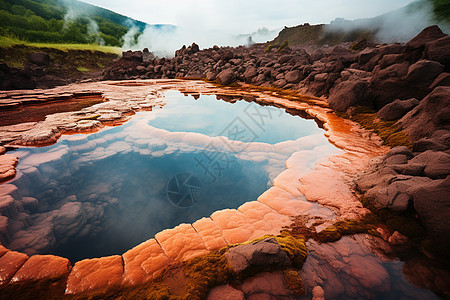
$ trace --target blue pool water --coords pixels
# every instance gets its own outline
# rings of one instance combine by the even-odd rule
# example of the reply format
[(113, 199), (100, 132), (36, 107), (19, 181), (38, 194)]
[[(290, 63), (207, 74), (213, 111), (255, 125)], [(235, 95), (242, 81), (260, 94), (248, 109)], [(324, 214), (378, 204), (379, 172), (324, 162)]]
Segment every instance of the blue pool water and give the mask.
[[(324, 155), (333, 153), (337, 150), (329, 143), (314, 120), (308, 120), (286, 113), (283, 109), (240, 101), (233, 103), (217, 100), (215, 96), (204, 95), (196, 100), (177, 91), (168, 91), (165, 96), (167, 105), (154, 111), (138, 113), (132, 120), (121, 126), (109, 128), (100, 132), (87, 135), (63, 136), (57, 144), (48, 147), (23, 149), (15, 152), (20, 158), (18, 169), (19, 175), (13, 183), (18, 187), (23, 198), (25, 211), (33, 221), (15, 233), (7, 246), (28, 253), (48, 253), (60, 255), (75, 261), (83, 258), (119, 254), (152, 237), (158, 232), (185, 222), (191, 223), (220, 209), (238, 207), (248, 201), (254, 200), (272, 185), (272, 180), (285, 169), (285, 163), (292, 153), (299, 150), (321, 148)], [(319, 157), (313, 155), (308, 163), (311, 168)]]
[(166, 93), (167, 105), (155, 115), (155, 118), (148, 123), (155, 127), (165, 129), (174, 132), (195, 132), (211, 136), (226, 136), (233, 140), (238, 140), (246, 142), (260, 142), (274, 144), (288, 140), (295, 140), (301, 137), (323, 132), (313, 120), (304, 120), (295, 115), (290, 115), (282, 109), (271, 106), (263, 106), (253, 102), (239, 101), (232, 103), (219, 100), (213, 95), (203, 95), (197, 99), (191, 96), (183, 97), (176, 91), (170, 91)]

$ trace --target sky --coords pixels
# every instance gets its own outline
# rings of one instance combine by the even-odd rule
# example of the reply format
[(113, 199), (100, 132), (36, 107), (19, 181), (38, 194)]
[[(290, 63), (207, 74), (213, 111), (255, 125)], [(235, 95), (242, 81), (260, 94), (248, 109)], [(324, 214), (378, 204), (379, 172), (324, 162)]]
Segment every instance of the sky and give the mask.
[(287, 26), (292, 26), (307, 23), (313, 24), (328, 23), (338, 17), (351, 20), (361, 18), (372, 17), (400, 8), (414, 1), (412, 0), (310, 0), (125, 0), (82, 0), (88, 3), (106, 8), (129, 17), (152, 24), (169, 24), (180, 26), (203, 28), (210, 30), (216, 30), (225, 31), (232, 34), (249, 33), (253, 32), (260, 28), (265, 27), (271, 30), (277, 29)]

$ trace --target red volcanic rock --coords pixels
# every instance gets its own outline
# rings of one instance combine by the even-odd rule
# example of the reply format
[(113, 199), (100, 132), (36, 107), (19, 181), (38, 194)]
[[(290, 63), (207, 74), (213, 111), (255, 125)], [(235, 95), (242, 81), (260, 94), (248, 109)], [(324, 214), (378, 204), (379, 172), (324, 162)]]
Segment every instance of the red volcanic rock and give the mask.
[(0, 286), (7, 284), (11, 279), (14, 275), (27, 260), (28, 256), (25, 254), (14, 251), (9, 251), (0, 257)]
[(437, 178), (443, 178), (447, 177), (450, 173), (450, 155), (444, 152), (428, 150), (422, 153), (411, 159), (409, 163), (414, 164), (420, 165), (424, 166), (424, 173), (427, 177), (436, 179)]
[(439, 180), (435, 180), (427, 184), (416, 187), (413, 193), (414, 207), (426, 228), (439, 240), (448, 242), (448, 238), (450, 234), (450, 224), (449, 220), (450, 202), (450, 176), (447, 176), (446, 179)]
[(115, 255), (116, 256), (103, 257), (101, 258), (87, 259), (77, 262), (74, 266), (68, 278), (65, 293), (68, 294), (81, 294), (96, 291), (105, 291), (110, 288), (119, 286), (122, 281), (123, 269), (121, 256)]
[(0, 257), (2, 256), (10, 250), (6, 248), (0, 244)]
[(14, 276), (11, 280), (11, 282), (25, 281), (27, 280), (36, 281), (42, 279), (55, 279), (64, 277), (68, 275), (71, 268), (71, 265), (68, 259), (56, 256), (50, 255), (35, 255), (30, 257)]
[(144, 242), (123, 254), (124, 266), (123, 283), (127, 285), (135, 285), (144, 283), (160, 274), (163, 268), (171, 262), (171, 260), (164, 252), (160, 245), (157, 243), (155, 239), (151, 239), (145, 242)]
[(210, 81), (214, 81), (216, 78), (216, 73), (215, 73), (211, 71), (209, 72), (207, 72), (206, 77), (207, 80)]
[(294, 71), (290, 71), (285, 74), (285, 80), (289, 83), (293, 83), (295, 84), (299, 82), (301, 78), (301, 74), (300, 71), (296, 70), (292, 70)]
[(217, 79), (221, 85), (228, 85), (234, 82), (235, 82), (236, 79), (234, 73), (231, 69), (225, 69), (217, 75)]
[(252, 79), (258, 75), (257, 70), (257, 69), (253, 67), (248, 67), (250, 68), (247, 68), (243, 75), (246, 82), (249, 83), (253, 80)]
[(404, 56), (404, 54), (386, 54), (388, 55), (384, 55), (380, 61), (378, 63), (381, 69), (384, 69), (395, 64), (401, 63), (405, 61), (406, 59)]
[(291, 262), (288, 256), (281, 248), (275, 238), (267, 238), (260, 241), (231, 248), (225, 254), (228, 262), (237, 273), (250, 270), (254, 268), (257, 269), (263, 267), (270, 267), (278, 269), (291, 266)]
[(261, 273), (253, 277), (248, 279), (243, 283), (242, 287), (242, 291), (244, 292), (248, 299), (296, 299), (292, 292), (287, 287), (284, 279), (285, 277), (282, 271), (277, 271), (268, 273), (270, 272)]
[(417, 99), (413, 98), (406, 100), (402, 100), (398, 99), (393, 102), (386, 105), (379, 111), (377, 115), (382, 119), (387, 121), (391, 121), (399, 119), (405, 115), (408, 112), (420, 103)]
[(15, 166), (16, 166), (18, 162), (18, 158), (15, 156), (8, 154), (2, 154), (4, 155), (0, 155), (0, 182), (2, 182), (11, 179), (16, 175), (16, 171)]
[(366, 48), (357, 55), (357, 61), (360, 66), (366, 65), (370, 61), (380, 53), (380, 50), (376, 48)]
[(429, 86), (437, 77), (440, 74), (444, 71), (444, 66), (438, 62), (427, 60), (420, 60), (409, 67), (408, 72), (405, 78), (405, 81), (425, 86), (423, 88), (428, 88)]
[(313, 297), (312, 300), (325, 300), (325, 293), (321, 286), (316, 286), (312, 289), (312, 293)]
[(433, 25), (428, 27), (424, 29), (416, 36), (406, 44), (407, 49), (408, 48), (415, 48), (424, 47), (428, 43), (446, 36), (437, 25)]
[(426, 97), (420, 102), (421, 103), (408, 113), (396, 123), (410, 136), (413, 142), (425, 137), (431, 137), (434, 132), (439, 129), (450, 130), (450, 86), (441, 86), (436, 88)]
[(446, 66), (446, 69), (449, 70), (450, 66), (450, 36), (446, 36), (431, 42), (426, 45), (425, 53), (425, 57), (426, 57), (431, 60), (436, 61)]
[(229, 285), (222, 285), (224, 286), (219, 286), (212, 289), (209, 294), (207, 298), (207, 300), (245, 300), (245, 296), (243, 292), (237, 289), (236, 289)]
[(361, 101), (364, 101), (365, 97), (368, 87), (368, 83), (364, 81), (358, 80), (353, 81), (345, 81), (338, 84), (333, 88), (331, 89), (330, 94), (328, 101), (330, 105), (330, 107), (338, 111), (345, 111), (351, 106), (362, 105)]
[(434, 81), (430, 86), (429, 89), (432, 90), (439, 86), (450, 86), (450, 73), (441, 73)]

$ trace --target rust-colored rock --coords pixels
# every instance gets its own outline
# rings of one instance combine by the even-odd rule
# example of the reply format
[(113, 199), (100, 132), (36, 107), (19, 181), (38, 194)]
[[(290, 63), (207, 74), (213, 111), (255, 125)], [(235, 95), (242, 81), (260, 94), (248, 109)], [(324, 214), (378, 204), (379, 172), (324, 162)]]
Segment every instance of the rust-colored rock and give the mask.
[(121, 284), (123, 272), (122, 257), (117, 255), (113, 256), (83, 260), (76, 263), (69, 275), (65, 292), (67, 294), (85, 294), (96, 291), (98, 292), (107, 290), (113, 287), (119, 286)]
[(17, 282), (29, 280), (36, 281), (42, 279), (51, 279), (62, 278), (68, 275), (71, 268), (70, 262), (68, 259), (52, 255), (34, 255), (28, 259), (25, 263), (13, 277), (10, 282)]
[(200, 236), (190, 224), (181, 224), (172, 229), (167, 229), (160, 232), (155, 235), (156, 239), (163, 249), (168, 256), (174, 260), (183, 261), (202, 255), (209, 253), (206, 246), (202, 240)]
[(242, 205), (237, 209), (249, 218), (255, 220), (261, 220), (265, 223), (264, 233), (261, 235), (268, 234), (278, 235), (283, 227), (290, 223), (290, 219), (288, 216), (278, 213), (266, 205), (260, 202), (256, 201), (251, 201)]
[(263, 203), (279, 213), (289, 216), (294, 216), (299, 214), (303, 214), (312, 208), (312, 204), (307, 201), (300, 198), (295, 198), (293, 195), (278, 187), (272, 187), (261, 195), (258, 199), (259, 202)]
[(211, 219), (222, 229), (223, 235), (226, 241), (230, 244), (241, 243), (250, 240), (253, 235), (254, 235), (255, 229), (250, 219), (243, 214), (237, 210), (233, 209), (224, 209), (226, 210), (217, 211), (211, 215)]
[(2, 154), (4, 155), (0, 155), (0, 182), (3, 182), (13, 178), (16, 174), (15, 166), (16, 166), (18, 162), (18, 158), (16, 156), (9, 154)]
[(204, 242), (208, 250), (213, 251), (227, 246), (227, 243), (223, 237), (222, 230), (209, 218), (203, 218), (191, 224), (196, 231), (197, 231)]
[(23, 264), (27, 261), (28, 257), (26, 254), (21, 253), (14, 251), (7, 251), (4, 255), (0, 257), (0, 286), (7, 284)]
[(0, 257), (2, 256), (10, 250), (6, 248), (0, 244)]
[(160, 274), (160, 271), (171, 262), (171, 259), (166, 255), (161, 247), (154, 238), (144, 242), (123, 254), (124, 265), (123, 284), (128, 285), (134, 285), (141, 284), (151, 279)]

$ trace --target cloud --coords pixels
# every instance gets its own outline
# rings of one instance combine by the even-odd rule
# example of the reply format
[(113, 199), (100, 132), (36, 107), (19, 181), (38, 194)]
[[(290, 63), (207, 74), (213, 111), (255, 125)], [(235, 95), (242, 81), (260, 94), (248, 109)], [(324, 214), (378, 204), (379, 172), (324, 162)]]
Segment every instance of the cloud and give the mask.
[(280, 0), (276, 1), (270, 0), (227, 0), (149, 0), (145, 1), (135, 0), (85, 0), (85, 2), (104, 7), (136, 19), (152, 24), (168, 24), (183, 26), (187, 23), (194, 24), (205, 29), (225, 31), (234, 34), (247, 33), (255, 31), (263, 26), (273, 30), (285, 26), (291, 26), (308, 22), (312, 24), (323, 23), (328, 23), (338, 17), (349, 19), (372, 17), (402, 7), (414, 0), (382, 0), (372, 1), (350, 0)]

